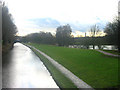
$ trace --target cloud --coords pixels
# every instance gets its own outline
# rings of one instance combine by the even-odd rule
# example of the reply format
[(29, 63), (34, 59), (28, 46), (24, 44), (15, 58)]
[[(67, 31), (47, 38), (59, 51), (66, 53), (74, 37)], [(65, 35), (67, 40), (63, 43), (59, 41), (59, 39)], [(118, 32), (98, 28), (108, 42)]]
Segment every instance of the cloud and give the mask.
[(24, 32), (24, 30), (29, 30), (30, 28), (30, 31), (33, 30), (33, 33), (37, 28), (37, 30), (50, 31), (55, 32), (56, 28), (60, 25), (70, 24), (70, 25), (72, 28), (73, 32), (78, 31), (82, 32), (86, 32), (92, 25), (97, 24), (100, 28), (102, 31), (106, 24), (106, 23), (110, 21), (117, 15), (117, 11), (118, 7), (117, 8), (118, 2), (118, 0), (6, 0), (7, 3), (10, 11), (12, 14), (15, 20), (15, 22), (19, 30), (18, 31), (20, 30), (20, 32)]
[(49, 17), (53, 18), (57, 20), (66, 22), (67, 21), (72, 22), (77, 20), (83, 23), (94, 22), (94, 18), (97, 17), (101, 17), (105, 20), (111, 20), (113, 16), (117, 15), (117, 1), (119, 0), (6, 0), (8, 3), (9, 8), (10, 6), (10, 11), (15, 17), (16, 18), (28, 18), (26, 19), (35, 18), (44, 18)]
[(54, 19), (50, 18), (36, 18), (34, 19), (29, 19), (28, 21), (32, 22), (33, 24), (38, 25), (41, 29), (41, 27), (44, 28), (55, 28), (59, 26), (60, 26), (60, 22)]
[(69, 24), (71, 27), (73, 32), (76, 33), (76, 31), (78, 31), (83, 32), (83, 33), (88, 31), (91, 27), (91, 26), (96, 24), (97, 25), (99, 26), (100, 30), (103, 30), (107, 22), (107, 21), (99, 19), (101, 18), (96, 18), (96, 22), (92, 23), (85, 24), (77, 22), (61, 22), (52, 18), (35, 18), (33, 19), (28, 19), (24, 27), (28, 29), (27, 30), (31, 28), (32, 30), (36, 30), (36, 29), (40, 31), (49, 32), (55, 33), (56, 32), (56, 28), (61, 25), (64, 25)]
[(32, 18), (34, 19), (29, 19), (25, 20), (27, 19), (21, 21), (20, 20), (18, 24), (17, 22), (19, 33), (18, 31), (18, 35), (22, 36), (21, 35), (23, 36), (28, 34), (42, 31), (47, 32), (52, 32), (50, 33), (55, 34), (56, 30), (57, 27), (61, 25), (60, 24), (58, 21), (51, 18)]
[[(103, 30), (108, 22), (108, 21), (100, 19), (101, 18), (97, 17), (94, 19), (96, 21), (93, 23), (88, 23), (74, 22), (69, 22), (71, 23), (68, 22), (72, 28), (73, 32), (78, 31), (83, 32), (87, 32), (91, 27), (92, 26), (96, 24), (98, 27), (99, 25), (99, 29), (103, 31)], [(67, 23), (66, 22), (66, 24), (67, 24)]]

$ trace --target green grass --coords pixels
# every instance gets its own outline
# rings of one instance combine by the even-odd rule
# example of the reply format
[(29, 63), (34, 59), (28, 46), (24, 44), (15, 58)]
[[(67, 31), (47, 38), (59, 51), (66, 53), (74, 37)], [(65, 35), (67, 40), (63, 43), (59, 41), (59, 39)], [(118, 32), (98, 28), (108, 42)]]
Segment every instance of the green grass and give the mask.
[(94, 88), (102, 88), (117, 87), (120, 83), (118, 83), (118, 60), (117, 58), (109, 57), (106, 56), (101, 53), (100, 53), (95, 50), (80, 49), (72, 48), (68, 48), (55, 46), (49, 45), (43, 45), (35, 44), (31, 43), (30, 45), (31, 45), (42, 51), (54, 59), (68, 69), (81, 79)]
[(68, 88), (74, 88), (74, 90), (78, 90), (76, 86), (71, 82), (73, 81), (71, 81), (66, 77), (59, 71), (54, 67), (50, 61), (47, 61), (49, 60), (35, 50), (33, 49), (32, 49), (40, 58), (44, 64), (50, 72), (55, 81), (58, 85), (59, 87), (63, 89)]
[(116, 55), (120, 55), (120, 53), (116, 50), (101, 50), (109, 53), (111, 53)]

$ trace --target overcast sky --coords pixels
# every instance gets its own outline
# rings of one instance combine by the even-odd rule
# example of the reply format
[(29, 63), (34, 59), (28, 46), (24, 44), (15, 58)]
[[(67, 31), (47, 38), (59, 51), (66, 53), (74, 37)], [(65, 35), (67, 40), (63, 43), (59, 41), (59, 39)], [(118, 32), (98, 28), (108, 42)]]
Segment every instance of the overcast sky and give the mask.
[(13, 17), (18, 28), (18, 31), (19, 35), (25, 35), (30, 33), (42, 31), (55, 33), (56, 28), (60, 25), (70, 24), (70, 25), (72, 28), (73, 33), (83, 33), (89, 30), (90, 26), (95, 24), (99, 25), (99, 26), (102, 31), (107, 22), (111, 21), (117, 16), (118, 2), (120, 0), (6, 0), (8, 6), (10, 10), (9, 10)]

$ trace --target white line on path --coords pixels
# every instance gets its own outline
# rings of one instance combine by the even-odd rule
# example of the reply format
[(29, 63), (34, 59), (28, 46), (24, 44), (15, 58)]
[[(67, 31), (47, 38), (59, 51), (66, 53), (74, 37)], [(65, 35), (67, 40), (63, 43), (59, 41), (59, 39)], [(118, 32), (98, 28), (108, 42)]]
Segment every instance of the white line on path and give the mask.
[(44, 53), (32, 46), (28, 45), (26, 46), (30, 46), (28, 47), (35, 49), (37, 51), (48, 59), (59, 71), (60, 69), (61, 74), (62, 73), (72, 81), (77, 87), (78, 88), (89, 88), (90, 89), (91, 87), (91, 90), (95, 90), (93, 88), (86, 83), (80, 79), (67, 69), (63, 66), (50, 57)]

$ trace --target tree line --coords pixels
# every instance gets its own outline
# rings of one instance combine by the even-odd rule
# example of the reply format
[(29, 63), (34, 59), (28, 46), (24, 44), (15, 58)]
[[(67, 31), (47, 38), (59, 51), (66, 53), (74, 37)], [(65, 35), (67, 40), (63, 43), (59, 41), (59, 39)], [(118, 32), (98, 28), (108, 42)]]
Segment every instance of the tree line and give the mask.
[(101, 46), (104, 45), (115, 45), (118, 49), (120, 52), (120, 46), (119, 42), (120, 38), (120, 27), (119, 29), (120, 25), (120, 22), (117, 17), (114, 21), (113, 19), (113, 22), (109, 22), (104, 29), (104, 33), (106, 33), (106, 35), (101, 37), (100, 36), (101, 32), (100, 34), (100, 30), (98, 26), (96, 25), (92, 26), (89, 31), (90, 35), (90, 37), (83, 37), (75, 38), (75, 44), (79, 45), (83, 45), (86, 46), (87, 49), (89, 47), (89, 45), (93, 45), (93, 49), (94, 49), (96, 44), (99, 48), (100, 50), (101, 48)]
[(2, 6), (2, 46), (3, 44), (2, 48), (3, 46), (2, 51), (6, 51), (7, 49), (6, 48), (10, 49), (11, 48), (12, 48), (15, 38), (15, 36), (17, 32), (17, 28), (15, 24), (14, 23), (12, 15), (10, 14), (8, 8), (5, 4), (3, 1)]
[(35, 43), (48, 44), (54, 44), (55, 42), (55, 37), (49, 32), (44, 33), (46, 32), (38, 32), (40, 33), (35, 33), (29, 34), (26, 36), (21, 37), (20, 41), (21, 40), (23, 42), (30, 42)]
[(66, 24), (68, 25), (60, 26), (58, 27), (56, 31), (56, 35), (53, 35), (49, 32), (42, 32), (29, 34), (25, 36), (21, 37), (20, 41), (21, 40), (23, 42), (30, 42), (44, 44), (49, 44), (63, 46), (67, 46), (71, 44), (73, 39), (73, 37), (71, 37), (71, 34), (72, 30), (70, 26), (71, 25)]
[[(72, 31), (72, 30), (69, 24), (60, 26), (56, 28), (56, 33), (57, 34), (53, 35), (49, 32), (45, 32), (33, 33), (19, 38), (23, 42), (29, 42), (45, 44), (49, 44), (61, 46), (67, 46), (76, 44), (78, 45), (82, 45), (86, 46), (87, 49), (89, 45), (93, 45), (93, 49), (95, 45), (98, 45), (99, 49), (101, 45), (115, 45), (120, 51), (120, 46), (119, 41), (120, 37), (119, 33), (120, 35), (120, 21), (117, 19), (116, 18), (113, 22), (109, 22), (104, 29), (104, 31), (106, 34), (105, 36), (101, 37), (100, 36), (100, 30), (98, 26), (96, 25), (92, 26), (89, 31), (90, 35), (90, 37), (74, 37), (71, 35)], [(9, 45), (12, 47), (13, 44), (15, 40), (15, 36), (17, 32), (17, 28), (15, 24), (12, 16), (9, 12), (8, 8), (6, 7), (4, 1), (2, 4), (2, 41), (3, 47)]]
[(89, 45), (92, 45), (94, 50), (96, 44), (101, 50), (101, 46), (104, 45), (115, 45), (119, 50), (119, 38), (118, 40), (120, 32), (119, 31), (119, 27), (120, 23), (118, 19), (116, 19), (112, 22), (109, 22), (104, 29), (104, 31), (106, 34), (106, 35), (101, 37), (100, 35), (101, 33), (99, 32), (101, 32), (98, 26), (97, 25), (93, 25), (90, 29), (89, 32), (90, 36), (84, 37), (74, 37), (71, 35), (72, 31), (72, 30), (69, 24), (57, 27), (56, 29), (56, 33), (57, 34), (53, 35), (49, 32), (42, 32), (30, 34), (21, 38), (21, 41), (26, 42), (40, 43), (43, 44), (49, 44), (61, 46), (78, 45), (83, 45), (87, 47), (85, 48), (89, 48)]
[(119, 39), (120, 41), (120, 22), (119, 18), (116, 18), (113, 22), (109, 22), (106, 26), (104, 31), (106, 34), (107, 40), (110, 44), (115, 45), (117, 46), (119, 51), (120, 51), (120, 44)]

